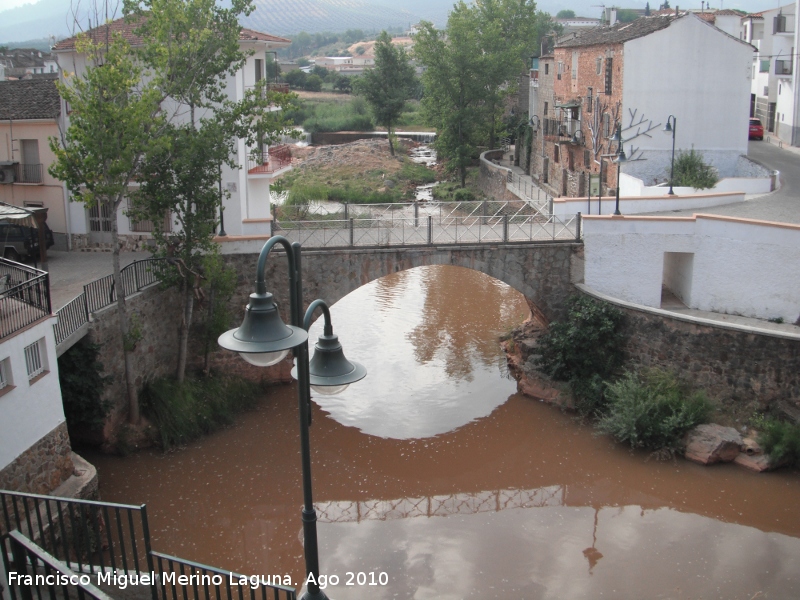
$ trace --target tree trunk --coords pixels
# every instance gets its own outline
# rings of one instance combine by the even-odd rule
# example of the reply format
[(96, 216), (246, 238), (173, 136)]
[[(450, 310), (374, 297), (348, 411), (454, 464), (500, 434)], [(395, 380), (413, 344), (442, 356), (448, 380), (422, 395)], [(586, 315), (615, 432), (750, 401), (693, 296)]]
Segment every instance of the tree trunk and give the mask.
[[(214, 314), (214, 306), (216, 290), (214, 285), (210, 285), (209, 288), (208, 309), (207, 318), (207, 327), (210, 328)], [(207, 331), (205, 336), (204, 359), (204, 373), (207, 377), (210, 372), (210, 353), (212, 341)]]
[(176, 377), (178, 384), (182, 384), (185, 379), (185, 375), (187, 360), (189, 330), (192, 321), (194, 301), (194, 289), (191, 283), (191, 277), (185, 278), (184, 294), (183, 313), (179, 333), (179, 350)]
[(392, 134), (392, 124), (388, 122), (387, 127), (387, 136), (389, 143), (390, 152), (391, 156), (395, 156), (395, 150), (393, 145)]
[(116, 214), (122, 199), (118, 199), (110, 205), (113, 212), (111, 220), (112, 258), (114, 286), (118, 311), (118, 319), (123, 348), (125, 371), (126, 390), (128, 399), (128, 419), (131, 424), (137, 424), (140, 419), (140, 412), (138, 398), (138, 392), (136, 388), (132, 351), (136, 341), (131, 339), (130, 332), (130, 325), (125, 298), (125, 292), (121, 275), (120, 260), (120, 247)]

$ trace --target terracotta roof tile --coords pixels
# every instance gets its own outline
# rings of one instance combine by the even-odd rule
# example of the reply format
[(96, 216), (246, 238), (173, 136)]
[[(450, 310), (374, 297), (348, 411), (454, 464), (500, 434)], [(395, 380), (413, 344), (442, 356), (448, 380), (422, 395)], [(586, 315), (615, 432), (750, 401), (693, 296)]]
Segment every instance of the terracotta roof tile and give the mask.
[[(135, 32), (141, 20), (121, 18), (104, 25), (89, 30), (88, 34), (94, 42), (104, 41), (107, 35), (118, 33), (133, 46), (141, 45), (143, 41)], [(262, 41), (289, 44), (291, 40), (246, 28), (242, 28), (239, 37), (240, 41)], [(60, 41), (53, 47), (53, 51), (63, 51), (74, 50), (77, 37), (75, 36)]]
[(0, 82), (0, 119), (4, 120), (47, 119), (53, 119), (59, 117), (61, 104), (54, 78)]
[(667, 27), (674, 21), (684, 15), (675, 16), (674, 12), (668, 15), (659, 15), (640, 18), (628, 23), (617, 23), (610, 27), (599, 27), (578, 34), (576, 38), (557, 43), (557, 47), (574, 47), (607, 44), (621, 43), (651, 34)]

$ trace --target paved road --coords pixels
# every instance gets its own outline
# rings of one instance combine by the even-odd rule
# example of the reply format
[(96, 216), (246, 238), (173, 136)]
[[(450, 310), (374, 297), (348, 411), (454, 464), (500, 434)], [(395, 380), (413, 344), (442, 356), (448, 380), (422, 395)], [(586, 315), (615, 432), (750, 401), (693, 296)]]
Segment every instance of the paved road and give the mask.
[(750, 141), (748, 149), (748, 156), (772, 170), (780, 171), (781, 186), (779, 190), (770, 194), (749, 199), (744, 202), (709, 208), (678, 211), (653, 214), (688, 215), (700, 212), (704, 213), (789, 223), (800, 224), (800, 149), (782, 149), (765, 141)]

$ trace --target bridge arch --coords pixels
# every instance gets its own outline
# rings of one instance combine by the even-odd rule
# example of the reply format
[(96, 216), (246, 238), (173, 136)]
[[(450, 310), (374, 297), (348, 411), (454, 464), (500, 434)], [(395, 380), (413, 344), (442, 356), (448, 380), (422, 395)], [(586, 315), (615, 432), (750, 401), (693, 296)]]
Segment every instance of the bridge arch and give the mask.
[[(451, 265), (477, 270), (504, 282), (524, 295), (533, 306), (549, 321), (562, 315), (566, 299), (573, 291), (571, 280), (571, 267), (573, 252), (582, 245), (574, 242), (551, 242), (518, 244), (459, 246), (345, 248), (337, 249), (303, 249), (302, 254), (304, 300), (306, 304), (316, 298), (321, 298), (332, 304), (363, 285), (391, 273), (426, 265)], [(288, 306), (286, 264), (278, 255), (267, 263), (267, 287), (284, 306)], [(242, 277), (239, 291), (244, 302), (252, 289), (256, 259), (251, 255), (230, 256)]]

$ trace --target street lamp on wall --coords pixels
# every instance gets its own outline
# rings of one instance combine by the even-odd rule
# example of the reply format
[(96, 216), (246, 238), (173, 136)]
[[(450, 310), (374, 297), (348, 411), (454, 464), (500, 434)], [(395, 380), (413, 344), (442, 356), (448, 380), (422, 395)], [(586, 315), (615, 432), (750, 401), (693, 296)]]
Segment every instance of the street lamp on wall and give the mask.
[(614, 215), (617, 216), (622, 215), (619, 208), (620, 194), (620, 169), (622, 163), (627, 162), (627, 158), (624, 152), (624, 147), (622, 138), (620, 125), (618, 124), (613, 140), (619, 142), (617, 155), (613, 162), (617, 164), (616, 200)]
[(670, 181), (670, 185), (668, 195), (675, 195), (673, 189), (674, 166), (675, 150), (676, 124), (676, 117), (673, 115), (669, 115), (665, 126), (663, 130), (664, 132), (672, 135), (672, 149), (671, 160)]
[(538, 130), (540, 126), (540, 119), (538, 115), (534, 115), (530, 118), (529, 123), (530, 127), (531, 126), (534, 131)]
[[(291, 348), (295, 356), (295, 367), (291, 374), (298, 380), (298, 391), (303, 489), (303, 503), (302, 516), (307, 590), (300, 600), (328, 600), (319, 586), (319, 561), (315, 510), (313, 506), (309, 430), (311, 422), (311, 386), (319, 393), (338, 394), (349, 385), (366, 377), (366, 370), (362, 365), (348, 361), (344, 356), (341, 345), (333, 331), (329, 309), (325, 301), (317, 300), (311, 303), (301, 323), (302, 301), (302, 277), (300, 243), (290, 243), (284, 236), (273, 236), (262, 248), (257, 265), (256, 290), (250, 297), (242, 325), (221, 335), (218, 340), (221, 347), (238, 353), (248, 362), (257, 366), (269, 366), (282, 360)], [(283, 323), (271, 293), (267, 292), (265, 278), (266, 260), (275, 244), (281, 244), (285, 250), (288, 262), (291, 326)], [(324, 316), (324, 332), (315, 346), (315, 353), (309, 362), (308, 331), (314, 311), (320, 307)]]

